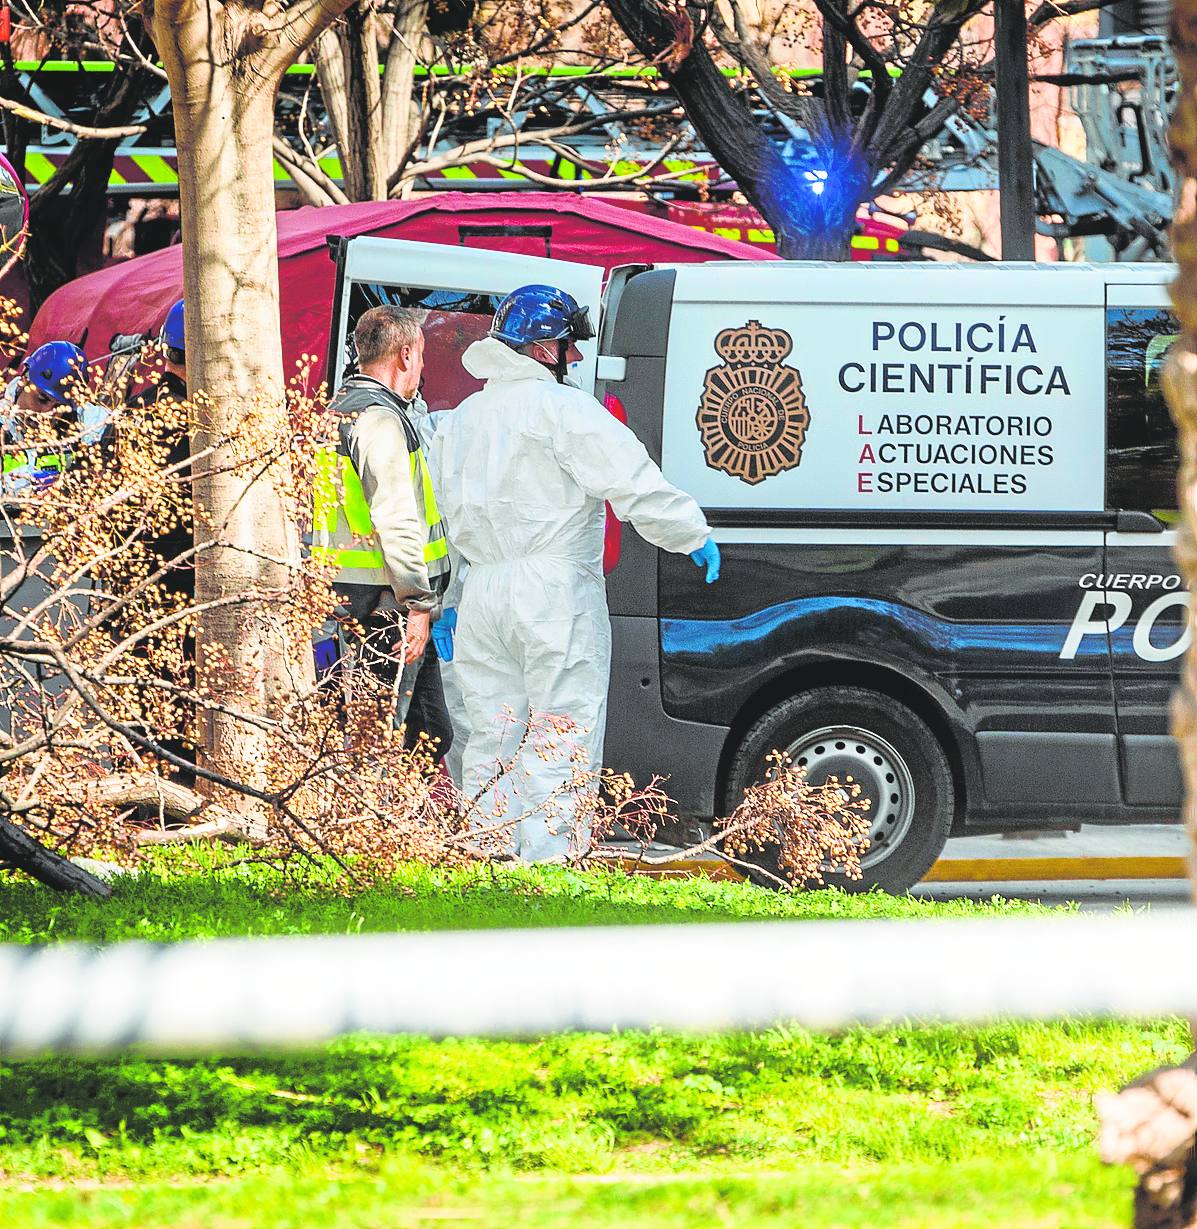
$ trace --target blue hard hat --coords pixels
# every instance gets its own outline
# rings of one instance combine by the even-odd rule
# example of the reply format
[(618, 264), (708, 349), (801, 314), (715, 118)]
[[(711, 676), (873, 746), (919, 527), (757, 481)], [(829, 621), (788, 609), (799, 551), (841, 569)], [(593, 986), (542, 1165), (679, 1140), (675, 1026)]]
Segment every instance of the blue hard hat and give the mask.
[(160, 333), (160, 341), (168, 347), (185, 352), (184, 301), (181, 297), (171, 308), (168, 313)]
[(76, 344), (66, 341), (54, 341), (42, 345), (26, 357), (20, 368), (29, 384), (60, 404), (70, 404), (74, 402), (73, 391), (78, 382), (85, 378), (87, 363), (84, 352)]
[(594, 336), (587, 309), (579, 306), (574, 297), (567, 292), (547, 285), (536, 284), (522, 287), (508, 294), (496, 310), (489, 335), (515, 347), (533, 342), (558, 340), (585, 341)]

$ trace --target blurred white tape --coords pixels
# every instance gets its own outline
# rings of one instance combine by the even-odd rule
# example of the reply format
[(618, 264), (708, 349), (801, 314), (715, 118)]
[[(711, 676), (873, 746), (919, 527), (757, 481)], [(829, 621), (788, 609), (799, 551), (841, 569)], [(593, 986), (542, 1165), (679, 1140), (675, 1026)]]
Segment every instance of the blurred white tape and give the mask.
[(1197, 910), (1183, 909), (1155, 915), (893, 922), (794, 922), (244, 939), (162, 945), (126, 943), (98, 949), (74, 945), (0, 948), (0, 1053), (14, 1055), (50, 1051), (108, 1051), (135, 1045), (158, 1051), (230, 1050), (315, 1043), (353, 1031), (447, 1035), (538, 1035), (566, 1030), (755, 1028), (786, 1020), (821, 1029), (907, 1019), (979, 1022), (997, 1017), (1040, 1018), (1082, 1014), (1148, 1017), (1172, 1013), (1197, 1015)]

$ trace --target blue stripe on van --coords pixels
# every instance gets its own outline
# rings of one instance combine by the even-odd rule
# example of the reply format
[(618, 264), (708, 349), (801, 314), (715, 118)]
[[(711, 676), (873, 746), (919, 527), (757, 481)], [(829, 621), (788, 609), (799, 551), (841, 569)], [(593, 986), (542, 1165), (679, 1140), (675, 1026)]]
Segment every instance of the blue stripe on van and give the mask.
[[(850, 610), (865, 612), (898, 624), (933, 651), (946, 654), (982, 650), (1022, 653), (1040, 658), (1047, 654), (1060, 655), (1071, 622), (1012, 624), (957, 622), (937, 618), (887, 600), (855, 596), (821, 596), (787, 601), (733, 620), (661, 619), (661, 651), (668, 657), (687, 655), (705, 656), (761, 642), (784, 627), (792, 632), (805, 621)], [(1089, 635), (1082, 640), (1076, 659), (1090, 659), (1107, 655), (1103, 637)]]

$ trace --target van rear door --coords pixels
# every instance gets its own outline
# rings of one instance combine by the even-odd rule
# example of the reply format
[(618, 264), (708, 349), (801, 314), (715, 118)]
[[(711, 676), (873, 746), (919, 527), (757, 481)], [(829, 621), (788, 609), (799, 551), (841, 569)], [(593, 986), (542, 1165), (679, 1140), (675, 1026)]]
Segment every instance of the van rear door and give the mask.
[[(338, 269), (326, 372), (330, 389), (338, 387), (354, 360), (351, 334), (359, 316), (368, 308), (386, 303), (413, 309), (422, 317), (426, 343), (424, 396), (432, 412), (451, 409), (482, 386), (461, 367), (461, 355), (472, 342), (486, 336), (495, 309), (506, 294), (525, 284), (546, 284), (564, 289), (590, 309), (592, 321), (597, 330), (603, 270), (597, 267), (512, 253), (363, 236), (343, 241), (337, 250)], [(572, 373), (583, 388), (593, 392), (598, 349), (596, 340), (579, 345), (583, 360)]]
[(1169, 700), (1178, 680), (1181, 660), (1191, 638), (1188, 619), (1189, 596), (1171, 550), (1175, 542), (1177, 451), (1176, 433), (1159, 384), (1163, 361), (1180, 328), (1171, 310), (1165, 282), (1107, 286), (1106, 330), (1107, 374), (1107, 505), (1118, 514), (1118, 526), (1106, 536), (1105, 592), (1116, 703), (1120, 761), (1126, 803), (1178, 816), (1182, 790), (1179, 756), (1169, 729)]

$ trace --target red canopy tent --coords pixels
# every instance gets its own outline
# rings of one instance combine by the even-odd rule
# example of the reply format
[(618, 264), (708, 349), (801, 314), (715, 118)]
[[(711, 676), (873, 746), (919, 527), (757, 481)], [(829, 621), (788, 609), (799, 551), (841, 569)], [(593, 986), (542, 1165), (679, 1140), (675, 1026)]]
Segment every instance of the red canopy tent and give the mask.
[[(758, 248), (663, 219), (651, 218), (585, 195), (523, 193), (443, 193), (414, 200), (304, 209), (278, 213), (278, 242), (284, 370), (290, 375), (304, 352), (325, 356), (335, 273), (327, 248), (326, 237), (366, 235), (520, 252), (612, 268), (631, 262), (682, 262), (771, 258)], [(171, 304), (182, 294), (182, 252), (176, 245), (79, 278), (50, 295), (35, 318), (30, 333), (30, 348), (54, 339), (81, 341), (89, 357), (106, 354), (113, 335), (159, 328)]]

